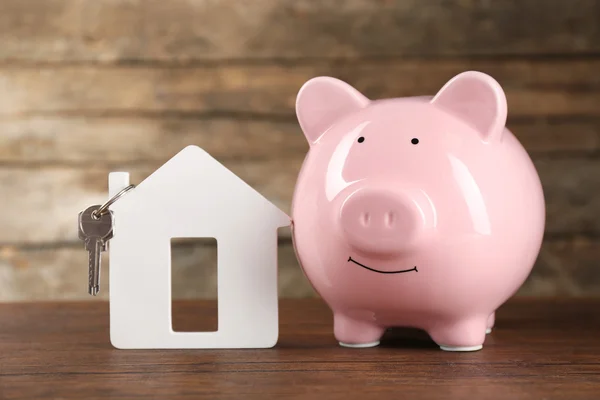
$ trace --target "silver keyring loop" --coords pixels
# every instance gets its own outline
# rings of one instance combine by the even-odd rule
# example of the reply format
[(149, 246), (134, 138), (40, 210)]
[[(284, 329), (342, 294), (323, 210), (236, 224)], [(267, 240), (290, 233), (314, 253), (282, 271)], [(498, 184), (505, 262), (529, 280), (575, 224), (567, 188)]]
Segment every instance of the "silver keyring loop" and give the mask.
[(113, 204), (125, 194), (129, 191), (135, 188), (135, 185), (131, 184), (120, 191), (111, 198), (100, 207), (91, 214), (93, 218), (98, 219), (104, 214), (105, 214), (109, 207)]

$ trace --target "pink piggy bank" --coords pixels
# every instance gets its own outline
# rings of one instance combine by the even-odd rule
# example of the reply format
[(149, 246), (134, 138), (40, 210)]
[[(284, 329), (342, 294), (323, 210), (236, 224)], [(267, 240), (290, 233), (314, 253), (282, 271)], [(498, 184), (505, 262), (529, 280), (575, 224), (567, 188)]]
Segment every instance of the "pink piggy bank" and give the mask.
[(433, 97), (398, 98), (372, 101), (344, 82), (330, 77), (317, 77), (305, 83), (298, 95), (296, 105), (297, 118), (310, 146), (297, 181), (292, 204), (292, 232), (296, 255), (309, 282), (333, 311), (335, 337), (343, 347), (369, 347), (377, 345), (387, 327), (412, 327), (425, 330), (444, 351), (472, 351), (481, 349), (486, 336), (493, 326), (495, 310), (517, 291), (529, 275), (541, 247), (545, 222), (545, 206), (542, 186), (532, 161), (520, 143), (506, 127), (507, 105), (504, 91), (493, 78), (480, 72), (468, 71), (455, 76)]

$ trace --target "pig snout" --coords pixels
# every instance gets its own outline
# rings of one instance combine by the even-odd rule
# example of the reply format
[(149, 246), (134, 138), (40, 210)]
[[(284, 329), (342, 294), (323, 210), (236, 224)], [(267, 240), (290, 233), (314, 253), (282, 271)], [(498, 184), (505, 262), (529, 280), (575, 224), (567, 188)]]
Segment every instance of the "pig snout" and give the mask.
[(357, 250), (369, 253), (386, 254), (391, 255), (400, 253), (410, 245), (418, 234), (422, 224), (422, 218), (419, 208), (407, 195), (383, 189), (359, 189), (343, 201), (339, 215), (342, 231), (349, 245)]

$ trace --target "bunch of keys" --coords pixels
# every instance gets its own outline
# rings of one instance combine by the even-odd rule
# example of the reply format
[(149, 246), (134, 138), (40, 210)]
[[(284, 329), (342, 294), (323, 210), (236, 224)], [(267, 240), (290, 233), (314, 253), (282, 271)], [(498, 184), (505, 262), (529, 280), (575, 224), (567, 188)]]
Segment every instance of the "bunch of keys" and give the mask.
[(108, 242), (113, 236), (114, 219), (112, 211), (107, 209), (116, 201), (127, 192), (135, 187), (135, 185), (129, 185), (114, 196), (102, 205), (94, 205), (79, 213), (78, 234), (80, 239), (84, 241), (86, 250), (88, 251), (89, 266), (88, 283), (88, 294), (95, 296), (99, 293), (100, 281), (101, 253), (107, 249)]

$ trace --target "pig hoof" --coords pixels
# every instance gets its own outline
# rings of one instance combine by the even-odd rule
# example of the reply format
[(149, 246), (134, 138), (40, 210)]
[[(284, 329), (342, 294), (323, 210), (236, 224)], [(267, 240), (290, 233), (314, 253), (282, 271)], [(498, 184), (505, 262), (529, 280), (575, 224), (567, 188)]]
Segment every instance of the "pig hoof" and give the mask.
[(339, 342), (340, 346), (350, 348), (366, 348), (375, 347), (379, 345), (381, 341), (374, 341), (376, 342), (364, 343), (349, 343)]
[(386, 328), (374, 324), (367, 320), (363, 320), (349, 317), (343, 314), (334, 314), (334, 334), (335, 338), (341, 345), (346, 347), (361, 348), (377, 346)]
[(447, 324), (437, 326), (432, 330), (429, 333), (434, 342), (438, 344), (443, 351), (476, 351), (481, 349), (486, 337), (486, 318), (474, 318), (451, 322)]
[(440, 348), (445, 351), (462, 352), (466, 352), (477, 351), (482, 349), (483, 345), (469, 346), (446, 346), (440, 345)]
[(492, 328), (487, 328), (486, 330), (486, 334), (490, 334), (492, 332)]

